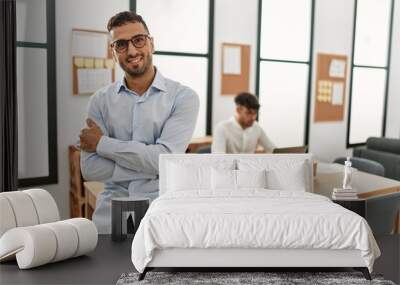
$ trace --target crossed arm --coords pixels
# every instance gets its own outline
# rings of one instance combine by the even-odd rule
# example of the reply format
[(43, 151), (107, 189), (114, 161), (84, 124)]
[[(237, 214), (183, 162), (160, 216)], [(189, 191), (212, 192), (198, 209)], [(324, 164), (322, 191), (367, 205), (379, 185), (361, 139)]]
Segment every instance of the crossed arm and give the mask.
[(87, 121), (88, 127), (81, 131), (80, 139), (81, 149), (81, 168), (83, 177), (87, 180), (97, 180), (102, 181), (112, 179), (117, 169), (123, 170), (124, 175), (143, 173), (154, 175), (158, 175), (158, 158), (160, 154), (178, 152), (184, 152), (191, 138), (196, 122), (199, 106), (199, 100), (197, 95), (193, 92), (183, 94), (183, 93), (177, 95), (176, 103), (171, 115), (165, 123), (160, 137), (156, 140), (155, 144), (151, 144), (147, 145), (137, 141), (124, 141), (109, 137), (95, 95), (89, 103), (88, 116), (91, 119)]

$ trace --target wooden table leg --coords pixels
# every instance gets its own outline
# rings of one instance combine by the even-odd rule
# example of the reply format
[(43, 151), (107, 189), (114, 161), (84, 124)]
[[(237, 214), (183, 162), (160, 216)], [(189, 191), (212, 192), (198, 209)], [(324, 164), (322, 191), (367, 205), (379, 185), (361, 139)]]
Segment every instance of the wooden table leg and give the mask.
[(395, 234), (400, 235), (400, 210), (398, 210), (396, 214), (395, 220), (394, 221), (393, 228), (391, 234)]

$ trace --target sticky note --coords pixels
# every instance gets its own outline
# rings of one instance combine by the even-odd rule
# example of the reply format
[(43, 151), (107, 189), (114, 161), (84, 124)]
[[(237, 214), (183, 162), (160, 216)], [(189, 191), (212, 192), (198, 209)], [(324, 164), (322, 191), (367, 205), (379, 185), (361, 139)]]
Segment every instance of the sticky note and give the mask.
[(84, 61), (82, 57), (75, 57), (74, 60), (74, 66), (75, 64), (78, 68), (82, 68), (84, 65)]
[(336, 82), (338, 83), (334, 83), (332, 91), (332, 104), (335, 105), (343, 105), (344, 89), (344, 84), (341, 82)]
[(96, 69), (97, 68), (104, 68), (104, 60), (99, 58), (96, 58), (94, 64)]
[(85, 68), (93, 68), (94, 66), (94, 59), (92, 58), (85, 58), (84, 60), (84, 64)]
[(107, 69), (111, 69), (114, 68), (114, 63), (113, 59), (106, 59), (105, 61), (105, 65)]

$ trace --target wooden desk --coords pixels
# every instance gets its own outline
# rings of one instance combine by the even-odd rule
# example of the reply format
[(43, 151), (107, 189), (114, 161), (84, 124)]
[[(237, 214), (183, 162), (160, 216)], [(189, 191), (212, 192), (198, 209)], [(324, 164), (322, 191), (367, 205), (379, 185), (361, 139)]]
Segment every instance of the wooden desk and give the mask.
[(212, 136), (204, 136), (206, 137), (194, 138), (192, 139), (187, 149), (187, 152), (190, 153), (194, 153), (196, 152), (198, 148), (208, 146), (212, 144)]
[(85, 194), (85, 205), (86, 203), (85, 212), (85, 217), (89, 219), (92, 219), (93, 212), (96, 207), (96, 203), (97, 195), (102, 192), (104, 191), (104, 184), (100, 182), (94, 181), (90, 181), (92, 182), (84, 182)]
[[(358, 191), (358, 197), (362, 199), (366, 199), (366, 205), (367, 211), (366, 218), (374, 233), (383, 234), (390, 234), (388, 233), (400, 234), (400, 205), (393, 205), (395, 202), (390, 203), (390, 201), (398, 201), (393, 199), (393, 194), (400, 193), (400, 181), (395, 180), (356, 170), (352, 176), (352, 187)], [(343, 165), (330, 163), (322, 163), (318, 162), (316, 174), (314, 178), (314, 193), (322, 195), (331, 198), (333, 188), (341, 188), (343, 179)]]
[[(352, 185), (358, 192), (359, 198), (365, 199), (378, 197), (394, 193), (400, 192), (400, 181), (395, 180), (356, 170), (352, 176)], [(318, 162), (317, 166), (316, 175), (314, 178), (314, 192), (325, 196), (331, 198), (333, 188), (341, 188), (343, 179), (343, 165), (331, 163), (324, 163)]]
[[(193, 138), (190, 143), (187, 149), (187, 153), (196, 153), (197, 149), (201, 148), (202, 147), (208, 146), (212, 144), (212, 136), (204, 136), (206, 137), (197, 138)], [(262, 146), (258, 145), (256, 151), (256, 153), (265, 153), (265, 151)]]

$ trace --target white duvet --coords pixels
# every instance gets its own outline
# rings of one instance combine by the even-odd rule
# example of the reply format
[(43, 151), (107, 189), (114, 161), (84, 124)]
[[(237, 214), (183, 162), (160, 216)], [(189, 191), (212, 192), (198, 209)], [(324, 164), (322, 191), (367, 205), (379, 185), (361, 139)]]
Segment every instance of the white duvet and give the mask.
[(359, 249), (367, 267), (372, 271), (374, 260), (380, 255), (380, 251), (366, 221), (358, 215), (334, 203), (325, 197), (305, 192), (293, 191), (283, 191), (260, 189), (249, 189), (232, 192), (220, 192), (216, 198), (215, 193), (208, 195), (204, 192), (193, 191), (175, 192), (164, 194), (153, 202), (141, 223), (134, 238), (132, 246), (132, 262), (138, 271), (142, 272), (148, 263), (152, 260), (154, 249), (177, 248), (271, 248), (278, 249), (282, 248), (297, 249)]

